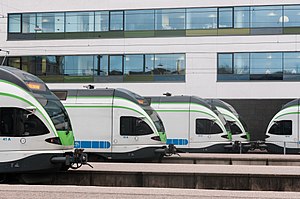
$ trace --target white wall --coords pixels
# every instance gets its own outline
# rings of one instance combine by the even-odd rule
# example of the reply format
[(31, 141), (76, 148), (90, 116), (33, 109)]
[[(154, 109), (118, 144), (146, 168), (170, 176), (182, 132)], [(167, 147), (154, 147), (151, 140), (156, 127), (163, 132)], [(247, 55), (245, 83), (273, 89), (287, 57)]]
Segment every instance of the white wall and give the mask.
[[(128, 83), (114, 84), (94, 84), (98, 87), (121, 87), (130, 89), (143, 95), (160, 95), (165, 92), (170, 92), (174, 94), (190, 94), (205, 97), (230, 98), (294, 98), (300, 96), (298, 89), (300, 82), (276, 82), (272, 81), (252, 82), (216, 82), (217, 63), (216, 52), (241, 52), (284, 51), (300, 51), (299, 46), (299, 35), (293, 35), (236, 36), (198, 37), (160, 38), (103, 39), (61, 40), (29, 41), (6, 41), (7, 37), (7, 13), (26, 12), (74, 11), (95, 10), (102, 10), (162, 8), (200, 7), (252, 5), (300, 4), (298, 0), (259, 0), (181, 0), (154, 0), (150, 1), (136, 0), (65, 0), (46, 0), (38, 2), (35, 0), (28, 0), (24, 1), (16, 0), (0, 0), (0, 47), (1, 48), (10, 50), (10, 56), (41, 55), (111, 54), (150, 53), (186, 53), (186, 83)], [(63, 84), (66, 87), (81, 88), (84, 84)], [(49, 88), (60, 88), (62, 84), (49, 84)], [(2, 14), (5, 18), (1, 18)], [(0, 51), (0, 55), (4, 54)]]

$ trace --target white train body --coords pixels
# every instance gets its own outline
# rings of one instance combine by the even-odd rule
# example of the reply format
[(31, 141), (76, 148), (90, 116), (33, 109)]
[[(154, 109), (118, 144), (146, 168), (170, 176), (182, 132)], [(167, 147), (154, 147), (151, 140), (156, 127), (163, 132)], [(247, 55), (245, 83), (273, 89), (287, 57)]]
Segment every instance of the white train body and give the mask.
[(198, 97), (188, 96), (172, 96), (168, 97), (150, 97), (151, 101), (151, 106), (157, 111), (161, 118), (165, 127), (168, 138), (167, 144), (174, 144), (179, 151), (186, 152), (224, 152), (226, 147), (230, 146), (230, 142), (228, 139), (228, 132), (225, 126), (225, 121), (219, 113), (212, 111), (211, 106), (206, 102)]
[[(51, 170), (59, 169), (66, 166), (64, 161), (57, 164), (52, 163), (52, 157), (59, 157), (66, 158), (67, 154), (72, 154), (74, 145), (74, 138), (68, 117), (57, 97), (51, 93), (45, 84), (38, 78), (28, 73), (9, 67), (0, 66), (0, 71), (0, 173), (12, 173)], [(59, 124), (70, 128), (63, 130), (59, 128)], [(48, 114), (52, 111), (52, 115)]]
[(300, 113), (299, 106), (299, 99), (296, 99), (284, 105), (280, 111), (274, 116), (267, 127), (266, 136), (265, 142), (267, 146), (267, 150), (272, 153), (283, 153), (285, 148), (287, 153), (300, 153), (300, 138), (299, 131), (300, 127), (299, 114)]
[(248, 131), (247, 133), (247, 128), (246, 124), (241, 122), (243, 120), (242, 119), (233, 107), (229, 104), (221, 100), (215, 99), (210, 99), (212, 100), (208, 100), (208, 102), (214, 105), (220, 113), (224, 116), (225, 120), (229, 123), (231, 134), (232, 138), (231, 136), (232, 141), (238, 141), (244, 143), (250, 141), (250, 136)]
[(117, 160), (150, 159), (158, 158), (164, 155), (166, 146), (166, 139), (163, 125), (156, 113), (149, 105), (146, 100), (142, 97), (123, 89), (87, 89), (83, 90), (57, 90), (53, 91), (59, 96), (59, 92), (65, 93), (65, 99), (60, 98), (70, 116), (76, 139), (74, 147), (83, 148), (89, 155), (89, 160), (103, 158)]

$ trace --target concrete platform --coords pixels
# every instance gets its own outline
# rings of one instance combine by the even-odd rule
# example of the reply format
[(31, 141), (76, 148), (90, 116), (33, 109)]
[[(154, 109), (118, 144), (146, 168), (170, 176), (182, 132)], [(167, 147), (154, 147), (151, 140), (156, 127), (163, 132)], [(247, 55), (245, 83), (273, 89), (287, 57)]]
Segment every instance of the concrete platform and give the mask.
[(54, 178), (51, 184), (97, 186), (109, 186), (132, 187), (149, 187), (172, 188), (207, 189), (243, 190), (284, 191), (300, 191), (300, 168), (295, 166), (277, 166), (221, 165), (197, 164), (156, 164), (152, 163), (148, 164), (142, 163), (94, 163), (94, 168), (84, 167), (80, 169), (66, 172), (57, 173)]
[(219, 199), (251, 199), (255, 198), (270, 199), (282, 199), (287, 198), (292, 199), (296, 199), (300, 198), (300, 193), (294, 192), (282, 192), (240, 191), (216, 190), (190, 189), (176, 189), (154, 188), (143, 188), (121, 187), (103, 187), (81, 186), (56, 186), (26, 185), (0, 185), (0, 199), (35, 199), (70, 198), (107, 199), (127, 199), (131, 198), (142, 199), (172, 199), (193, 198), (210, 199), (214, 198)]
[(175, 155), (162, 159), (162, 163), (188, 164), (211, 164), (234, 165), (263, 165), (284, 166), (300, 166), (300, 155), (284, 155), (280, 154), (276, 155), (272, 154), (224, 154), (202, 153), (182, 153), (178, 155), (180, 156)]

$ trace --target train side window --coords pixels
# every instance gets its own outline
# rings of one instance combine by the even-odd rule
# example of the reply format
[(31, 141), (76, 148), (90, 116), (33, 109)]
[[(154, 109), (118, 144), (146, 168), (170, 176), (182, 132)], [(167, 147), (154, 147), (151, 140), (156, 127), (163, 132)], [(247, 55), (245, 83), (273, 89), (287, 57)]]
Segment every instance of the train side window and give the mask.
[(240, 128), (233, 122), (229, 122), (230, 126), (230, 128), (232, 135), (235, 135), (242, 134), (242, 132)]
[(292, 135), (292, 121), (290, 120), (281, 120), (283, 121), (278, 121), (273, 124), (269, 131), (269, 134), (280, 135)]
[(196, 119), (196, 134), (218, 134), (223, 132), (221, 128), (220, 128), (218, 124), (211, 120), (207, 119)]
[(19, 137), (32, 136), (41, 135), (49, 133), (49, 131), (47, 128), (40, 119), (36, 116), (27, 111), (23, 109), (17, 108), (0, 108), (0, 136), (15, 137)]
[(147, 123), (141, 119), (139, 118), (128, 116), (122, 116), (120, 119), (120, 135), (125, 136), (136, 136), (153, 134), (154, 133)]

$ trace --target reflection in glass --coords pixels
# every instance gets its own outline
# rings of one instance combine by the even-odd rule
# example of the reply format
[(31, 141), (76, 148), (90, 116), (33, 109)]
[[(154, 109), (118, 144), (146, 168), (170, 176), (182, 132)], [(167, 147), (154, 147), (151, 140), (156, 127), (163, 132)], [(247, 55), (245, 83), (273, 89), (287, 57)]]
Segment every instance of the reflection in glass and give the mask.
[(280, 20), (284, 23), (284, 27), (299, 27), (300, 25), (300, 6), (284, 6), (284, 16), (281, 16)]
[(235, 53), (234, 56), (234, 74), (249, 74), (249, 53)]
[(93, 75), (94, 68), (94, 61), (93, 56), (65, 56), (64, 65), (64, 73), (65, 75), (78, 76), (89, 76)]
[(229, 53), (231, 54), (218, 54), (218, 74), (232, 74), (233, 72), (233, 64), (232, 66), (233, 58), (233, 54)]
[(249, 28), (250, 24), (250, 8), (248, 7), (235, 7), (234, 10), (234, 28)]
[(256, 7), (251, 7), (251, 27), (257, 28), (266, 27), (282, 27), (282, 20), (280, 20), (282, 15), (282, 6), (260, 6)]
[(185, 10), (183, 9), (167, 9), (165, 10), (156, 10), (155, 15), (156, 13), (155, 21), (156, 21), (155, 25), (155, 29), (158, 30), (176, 30), (185, 29)]
[(21, 65), (21, 69), (24, 71), (28, 72), (32, 74), (36, 74), (36, 57), (34, 56), (25, 56), (27, 57), (22, 57), (21, 62), (22, 62)]
[(96, 56), (95, 57), (96, 61), (97, 59), (97, 63), (94, 72), (95, 70), (94, 74), (98, 76), (107, 76), (108, 74), (108, 55), (98, 55)]
[(124, 58), (124, 74), (128, 75), (143, 74), (144, 72), (144, 56), (142, 55), (125, 55)]
[(252, 79), (260, 79), (258, 80), (265, 79), (282, 79), (282, 53), (251, 53), (250, 56), (251, 64), (250, 68), (250, 72), (251, 76), (253, 73)]
[(219, 22), (218, 27), (221, 28), (233, 28), (233, 8), (219, 8), (219, 13), (218, 18)]
[(9, 33), (20, 33), (21, 31), (21, 14), (9, 14), (9, 19), (8, 17), (9, 23), (8, 21), (9, 25)]
[(87, 32), (94, 31), (94, 12), (67, 12), (66, 15), (66, 32)]
[(38, 13), (37, 16), (37, 26), (42, 30), (37, 32), (64, 32), (64, 13)]
[(148, 74), (152, 74), (154, 70), (155, 58), (156, 57), (152, 54), (146, 54), (145, 57), (145, 72)]
[(110, 30), (123, 30), (123, 11), (111, 11), (110, 14)]
[(109, 12), (107, 11), (102, 11), (100, 12), (95, 12), (95, 31), (108, 31), (109, 29)]
[[(21, 58), (19, 57), (8, 57), (7, 60), (8, 66), (16, 68), (21, 69)], [(1, 61), (0, 63), (2, 63), (2, 59)]]
[(132, 10), (130, 11), (125, 11), (125, 29), (126, 31), (137, 30), (154, 30), (154, 10)]
[(296, 74), (300, 74), (300, 52), (294, 52), (292, 53), (284, 53), (284, 70), (284, 74), (288, 74), (292, 75)]
[(109, 56), (109, 75), (123, 75), (123, 56), (121, 55), (113, 55)]
[(160, 54), (156, 55), (155, 56), (155, 68), (153, 72), (155, 74), (163, 75), (166, 74), (184, 74), (185, 72), (185, 59), (183, 54), (164, 54), (158, 55)]
[(36, 25), (36, 14), (22, 14), (22, 33), (33, 33), (40, 30)]
[(193, 9), (188, 9), (186, 10), (187, 14), (186, 25), (187, 29), (213, 29), (217, 28), (217, 8), (191, 8)]

